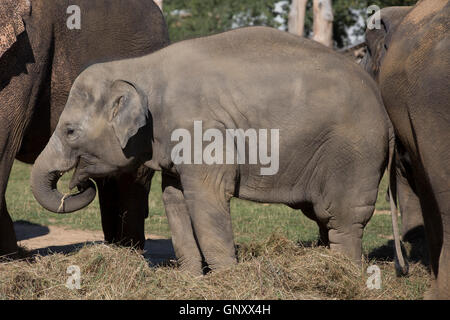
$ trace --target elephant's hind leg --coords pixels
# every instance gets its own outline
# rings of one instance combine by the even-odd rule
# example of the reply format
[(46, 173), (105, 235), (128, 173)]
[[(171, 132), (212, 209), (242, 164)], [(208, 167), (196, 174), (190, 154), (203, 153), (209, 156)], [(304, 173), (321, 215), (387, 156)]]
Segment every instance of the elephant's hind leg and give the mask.
[[(333, 250), (341, 252), (354, 260), (355, 262), (360, 263), (362, 255), (362, 240), (364, 228), (372, 216), (374, 211), (378, 192), (378, 184), (382, 174), (374, 172), (360, 176), (361, 173), (356, 170), (352, 178), (350, 171), (347, 175), (348, 180), (341, 184), (347, 187), (335, 187), (332, 180), (329, 181), (329, 189), (325, 191), (321, 198), (315, 203), (314, 208), (319, 220), (327, 227), (328, 231), (329, 247)], [(335, 181), (343, 181), (342, 177), (341, 179)]]
[(431, 269), (434, 276), (431, 287), (425, 294), (425, 299), (439, 299), (450, 300), (450, 190), (448, 187), (440, 192), (433, 194), (427, 190), (429, 192), (423, 192), (421, 200), (424, 206), (424, 219), (427, 239), (430, 256)]
[(362, 240), (364, 225), (359, 223), (349, 226), (341, 226), (330, 229), (328, 234), (330, 241), (330, 249), (340, 252), (346, 255), (351, 258), (357, 263), (361, 263), (362, 251)]
[(362, 206), (352, 207), (351, 206), (334, 209), (329, 212), (332, 216), (327, 225), (328, 233), (329, 246), (331, 250), (337, 251), (342, 253), (349, 257), (357, 263), (361, 263), (362, 251), (362, 243), (363, 231), (367, 222), (373, 214), (374, 207), (369, 205)]

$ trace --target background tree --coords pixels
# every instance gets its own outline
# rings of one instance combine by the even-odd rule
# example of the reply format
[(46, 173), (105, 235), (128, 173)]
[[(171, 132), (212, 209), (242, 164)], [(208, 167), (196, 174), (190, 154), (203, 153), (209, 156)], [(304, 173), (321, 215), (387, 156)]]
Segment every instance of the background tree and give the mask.
[(163, 0), (154, 0), (157, 5), (161, 8), (162, 11), (163, 9)]
[(313, 0), (313, 12), (314, 16), (313, 31), (313, 40), (323, 44), (326, 46), (331, 47), (333, 46), (333, 22), (334, 18), (333, 14), (332, 1), (330, 0)]
[[(353, 37), (363, 36), (366, 28), (365, 24), (367, 17), (366, 9), (372, 5), (377, 5), (381, 8), (392, 6), (405, 6), (414, 5), (419, 0), (332, 0), (334, 18), (333, 27), (333, 41), (335, 47), (340, 48), (350, 45)], [(307, 12), (305, 22), (305, 34), (310, 37), (313, 33), (313, 1), (309, 0), (307, 7)]]
[[(164, 0), (164, 10), (172, 42), (212, 34), (247, 25), (263, 25), (288, 30), (288, 17), (292, 0)], [(395, 6), (414, 5), (418, 0), (332, 0), (334, 17), (333, 26), (333, 46), (340, 48), (350, 45), (356, 36), (362, 36), (365, 30), (366, 10), (370, 5), (375, 4), (382, 8), (388, 6)], [(307, 0), (304, 28), (304, 36), (312, 37), (313, 32), (313, 0)]]
[(304, 37), (305, 19), (306, 11), (306, 7), (308, 0), (292, 0), (292, 5), (291, 3), (290, 10), (288, 20), (288, 32), (299, 35)]

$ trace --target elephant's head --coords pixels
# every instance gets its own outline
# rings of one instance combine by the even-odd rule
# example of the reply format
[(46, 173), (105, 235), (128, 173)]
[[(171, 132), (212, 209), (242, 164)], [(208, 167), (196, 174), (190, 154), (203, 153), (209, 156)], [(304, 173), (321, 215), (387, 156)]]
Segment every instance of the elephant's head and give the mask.
[[(371, 29), (367, 29), (366, 34), (367, 53), (361, 63), (365, 70), (371, 74), (374, 79), (378, 81), (379, 74), (382, 63), (391, 41), (392, 36), (397, 27), (411, 10), (413, 7), (408, 7), (390, 7), (384, 8), (378, 13), (378, 17), (381, 17), (380, 28)], [(372, 18), (372, 19), (376, 18), (377, 12)]]
[[(129, 81), (118, 79), (112, 79), (111, 74), (100, 65), (94, 65), (83, 72), (76, 80), (73, 85), (65, 108), (60, 118), (56, 129), (47, 145), (36, 161), (32, 169), (31, 182), (32, 190), (35, 197), (42, 206), (51, 211), (61, 213), (69, 213), (80, 209), (88, 205), (95, 197), (96, 192), (94, 184), (89, 178), (103, 177), (131, 169), (142, 163), (141, 158), (145, 156), (143, 150), (150, 150), (143, 146), (144, 140), (148, 142), (150, 135), (146, 131), (149, 115), (146, 97), (139, 88)], [(69, 185), (70, 189), (78, 187), (79, 193), (64, 197), (57, 189), (57, 182), (62, 174), (74, 168), (75, 170)]]

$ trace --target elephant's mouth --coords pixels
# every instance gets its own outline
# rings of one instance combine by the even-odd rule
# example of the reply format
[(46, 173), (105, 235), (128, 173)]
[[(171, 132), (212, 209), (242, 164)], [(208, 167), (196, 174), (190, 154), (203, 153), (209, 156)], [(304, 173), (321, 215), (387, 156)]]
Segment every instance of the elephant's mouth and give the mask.
[(77, 160), (74, 166), (75, 169), (69, 184), (69, 187), (72, 191), (76, 186), (80, 190), (88, 183), (90, 178), (102, 178), (108, 176), (120, 175), (122, 171), (117, 167), (101, 160), (94, 156), (80, 156)]
[(69, 183), (69, 190), (73, 190), (76, 186), (81, 193), (85, 188), (88, 183), (89, 179), (89, 175), (85, 173), (85, 169), (89, 164), (84, 160), (80, 157), (77, 161), (75, 165), (75, 170)]

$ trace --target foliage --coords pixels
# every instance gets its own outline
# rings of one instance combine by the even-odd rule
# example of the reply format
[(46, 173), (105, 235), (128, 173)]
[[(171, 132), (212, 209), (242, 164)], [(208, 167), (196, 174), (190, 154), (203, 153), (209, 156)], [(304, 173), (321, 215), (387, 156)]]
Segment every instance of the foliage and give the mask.
[[(264, 25), (286, 30), (289, 11), (292, 0), (281, 1), (277, 0), (164, 0), (164, 10), (169, 28), (171, 39), (174, 42), (189, 38), (202, 36), (216, 33), (239, 27), (253, 25)], [(361, 36), (366, 28), (363, 22), (367, 19), (366, 9), (371, 5), (377, 5), (381, 7), (414, 5), (418, 0), (332, 0), (335, 20), (333, 28), (335, 47), (343, 47), (349, 45), (351, 36)], [(312, 0), (308, 0), (305, 23), (305, 36), (311, 36), (313, 24), (313, 17)], [(276, 3), (281, 4), (281, 10), (276, 10)]]
[(365, 6), (367, 7), (370, 5), (377, 5), (381, 7), (381, 8), (391, 6), (411, 6), (418, 2), (418, 0), (364, 0)]
[[(356, 36), (363, 35), (365, 30), (365, 24), (358, 25), (358, 21), (361, 16), (365, 22), (367, 19), (367, 8), (372, 5), (376, 5), (382, 8), (392, 6), (408, 6), (413, 5), (419, 0), (344, 0), (333, 0), (333, 6), (335, 18), (333, 29), (335, 42), (338, 47), (342, 47), (350, 44), (349, 41), (349, 36), (353, 35)], [(352, 26), (357, 26), (353, 31), (353, 34), (349, 34), (348, 28)]]
[[(333, 32), (334, 41), (336, 47), (341, 48), (350, 44), (350, 36), (360, 36), (364, 34), (365, 28), (365, 24), (360, 22), (368, 20), (366, 10), (370, 5), (376, 5), (382, 8), (390, 6), (403, 6), (414, 5), (418, 0), (332, 0), (334, 17)], [(307, 10), (305, 22), (305, 36), (312, 36), (313, 24), (313, 0), (309, 0), (307, 4)], [(289, 5), (284, 7), (289, 11)], [(352, 26), (353, 30), (349, 30)]]
[(275, 4), (280, 0), (164, 0), (164, 10), (169, 29), (170, 35), (173, 42), (189, 38), (212, 34), (228, 30), (236, 27), (254, 25), (263, 25), (275, 27), (281, 26), (275, 19), (278, 15), (275, 11)]

